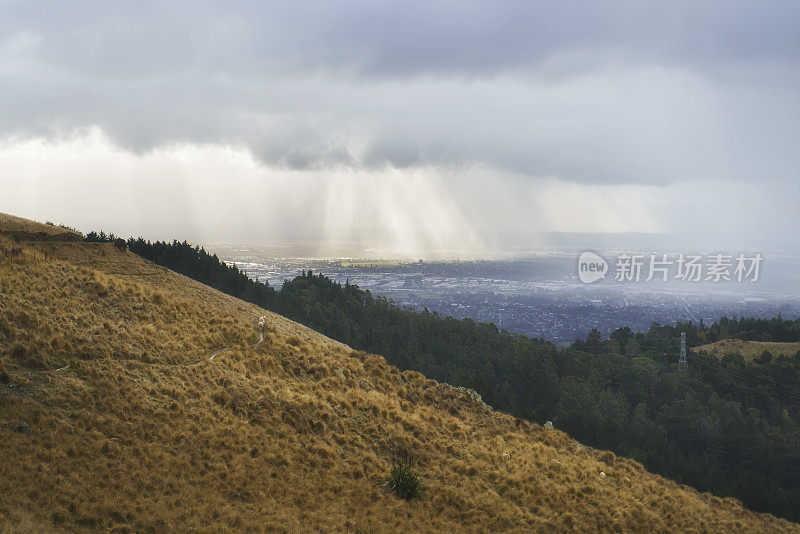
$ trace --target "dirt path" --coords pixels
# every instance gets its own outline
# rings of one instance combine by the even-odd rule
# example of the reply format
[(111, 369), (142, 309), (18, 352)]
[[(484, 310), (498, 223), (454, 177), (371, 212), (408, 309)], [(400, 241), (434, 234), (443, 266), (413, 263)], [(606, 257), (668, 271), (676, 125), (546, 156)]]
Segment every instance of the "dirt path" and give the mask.
[[(193, 367), (197, 366), (201, 364), (205, 361), (211, 362), (215, 360), (215, 358), (225, 351), (231, 347), (224, 347), (217, 350), (210, 355), (207, 360), (201, 359), (191, 363), (187, 364), (159, 364), (161, 365), (182, 366), (189, 367)], [(259, 341), (251, 346), (255, 347), (261, 344), (264, 340), (264, 336), (263, 331), (259, 331)], [(58, 372), (66, 370), (69, 368), (69, 365), (55, 369), (47, 370), (45, 371), (50, 372)]]
[[(212, 361), (220, 354), (229, 348), (230, 347), (224, 347), (220, 349), (219, 349), (210, 355), (210, 356), (207, 361), (211, 362)], [(203, 363), (204, 359), (201, 359), (193, 363), (188, 364), (184, 364), (184, 366), (189, 367), (194, 367), (199, 365)]]

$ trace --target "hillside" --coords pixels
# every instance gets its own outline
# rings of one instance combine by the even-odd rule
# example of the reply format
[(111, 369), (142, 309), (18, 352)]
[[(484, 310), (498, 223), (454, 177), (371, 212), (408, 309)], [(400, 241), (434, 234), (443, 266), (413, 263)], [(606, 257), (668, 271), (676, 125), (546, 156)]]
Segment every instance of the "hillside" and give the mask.
[(82, 241), (82, 236), (71, 229), (51, 224), (44, 224), (7, 214), (0, 213), (0, 235), (4, 235), (15, 240), (66, 241)]
[(698, 353), (704, 351), (720, 359), (727, 354), (738, 354), (742, 356), (746, 362), (750, 362), (759, 357), (766, 351), (770, 353), (773, 357), (778, 357), (782, 356), (789, 357), (794, 356), (800, 349), (800, 342), (776, 342), (754, 341), (747, 341), (736, 339), (726, 339), (703, 345), (692, 348), (691, 350)]
[[(739, 498), (748, 508), (800, 522), (800, 407), (800, 360), (795, 357), (759, 358), (756, 363), (692, 353), (686, 373), (677, 367), (681, 332), (687, 332), (690, 346), (734, 336), (762, 340), (799, 341), (799, 320), (772, 318), (723, 318), (710, 325), (679, 322), (673, 325), (652, 324), (646, 332), (634, 332), (624, 327), (611, 332), (607, 339), (596, 329), (561, 350), (544, 340), (511, 334), (493, 324), (442, 316), (430, 311), (405, 308), (350, 283), (341, 284), (323, 275), (305, 271), (277, 289), (250, 278), (234, 265), (222, 263), (217, 256), (187, 242), (150, 242), (140, 238), (129, 238), (127, 248), (150, 261), (297, 322), (353, 348), (380, 355), (400, 369), (416, 371), (438, 381), (474, 389), (495, 409), (541, 425), (549, 421), (582, 443), (640, 461), (650, 471), (717, 496)], [(91, 232), (86, 241), (115, 242), (109, 233)]]
[[(466, 390), (439, 384), (413, 371), (400, 372), (378, 356), (358, 352), (298, 324), (200, 284), (105, 243), (59, 242), (40, 237), (46, 228), (26, 220), (24, 234), (13, 218), (2, 218), (0, 230), (0, 450), (0, 530), (217, 531), (221, 530), (344, 531), (618, 530), (772, 532), (800, 531), (798, 525), (744, 509), (737, 501), (705, 495), (646, 472), (641, 464), (578, 444), (567, 435), (490, 410)], [(394, 452), (402, 447), (414, 452), (426, 485), (422, 499), (406, 502), (382, 487)], [(266, 315), (263, 341), (256, 323)]]

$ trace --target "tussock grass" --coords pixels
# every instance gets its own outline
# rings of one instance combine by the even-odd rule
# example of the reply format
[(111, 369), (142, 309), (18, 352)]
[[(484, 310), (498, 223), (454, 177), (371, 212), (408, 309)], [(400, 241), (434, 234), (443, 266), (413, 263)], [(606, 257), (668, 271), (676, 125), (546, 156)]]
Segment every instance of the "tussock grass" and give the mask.
[[(415, 372), (400, 372), (378, 356), (357, 352), (290, 321), (159, 268), (111, 245), (29, 242), (20, 261), (0, 263), (0, 531), (264, 531), (590, 531), (775, 532), (798, 531), (797, 525), (744, 509), (737, 501), (705, 495), (648, 473), (640, 464), (577, 444), (568, 435), (488, 410), (462, 389), (436, 383)], [(421, 499), (399, 499), (383, 486), (397, 449), (413, 450), (426, 478)], [(257, 320), (267, 315), (264, 342), (258, 343)], [(210, 355), (224, 346), (226, 350), (210, 361)], [(13, 245), (0, 235), (0, 247)]]
[(694, 352), (704, 351), (720, 359), (728, 354), (739, 354), (743, 357), (745, 361), (750, 362), (759, 357), (767, 350), (774, 357), (784, 356), (789, 357), (794, 356), (800, 349), (800, 342), (775, 342), (747, 341), (736, 339), (727, 339), (697, 347), (690, 349)]
[(21, 237), (36, 240), (41, 239), (42, 235), (49, 239), (59, 240), (64, 239), (67, 235), (69, 240), (79, 240), (83, 237), (74, 230), (51, 224), (44, 224), (5, 213), (0, 213), (0, 234), (4, 234), (9, 235), (14, 234)]

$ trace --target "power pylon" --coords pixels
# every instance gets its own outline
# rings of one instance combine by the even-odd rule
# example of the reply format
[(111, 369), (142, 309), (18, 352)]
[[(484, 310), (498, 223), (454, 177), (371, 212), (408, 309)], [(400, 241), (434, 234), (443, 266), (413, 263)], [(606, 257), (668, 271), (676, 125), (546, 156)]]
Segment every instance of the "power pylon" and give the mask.
[(686, 346), (686, 333), (682, 331), (681, 336), (681, 347), (680, 356), (678, 364), (679, 369), (686, 371), (688, 367), (687, 361)]

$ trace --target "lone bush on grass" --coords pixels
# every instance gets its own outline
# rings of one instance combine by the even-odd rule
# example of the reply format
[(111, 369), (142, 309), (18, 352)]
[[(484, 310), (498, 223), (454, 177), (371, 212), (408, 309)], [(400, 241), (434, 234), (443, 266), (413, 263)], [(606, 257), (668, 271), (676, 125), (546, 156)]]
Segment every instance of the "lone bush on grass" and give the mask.
[(408, 500), (421, 497), (423, 486), (413, 458), (407, 450), (402, 450), (393, 455), (392, 464), (392, 468), (389, 476), (385, 482), (386, 486), (391, 489), (396, 496)]

